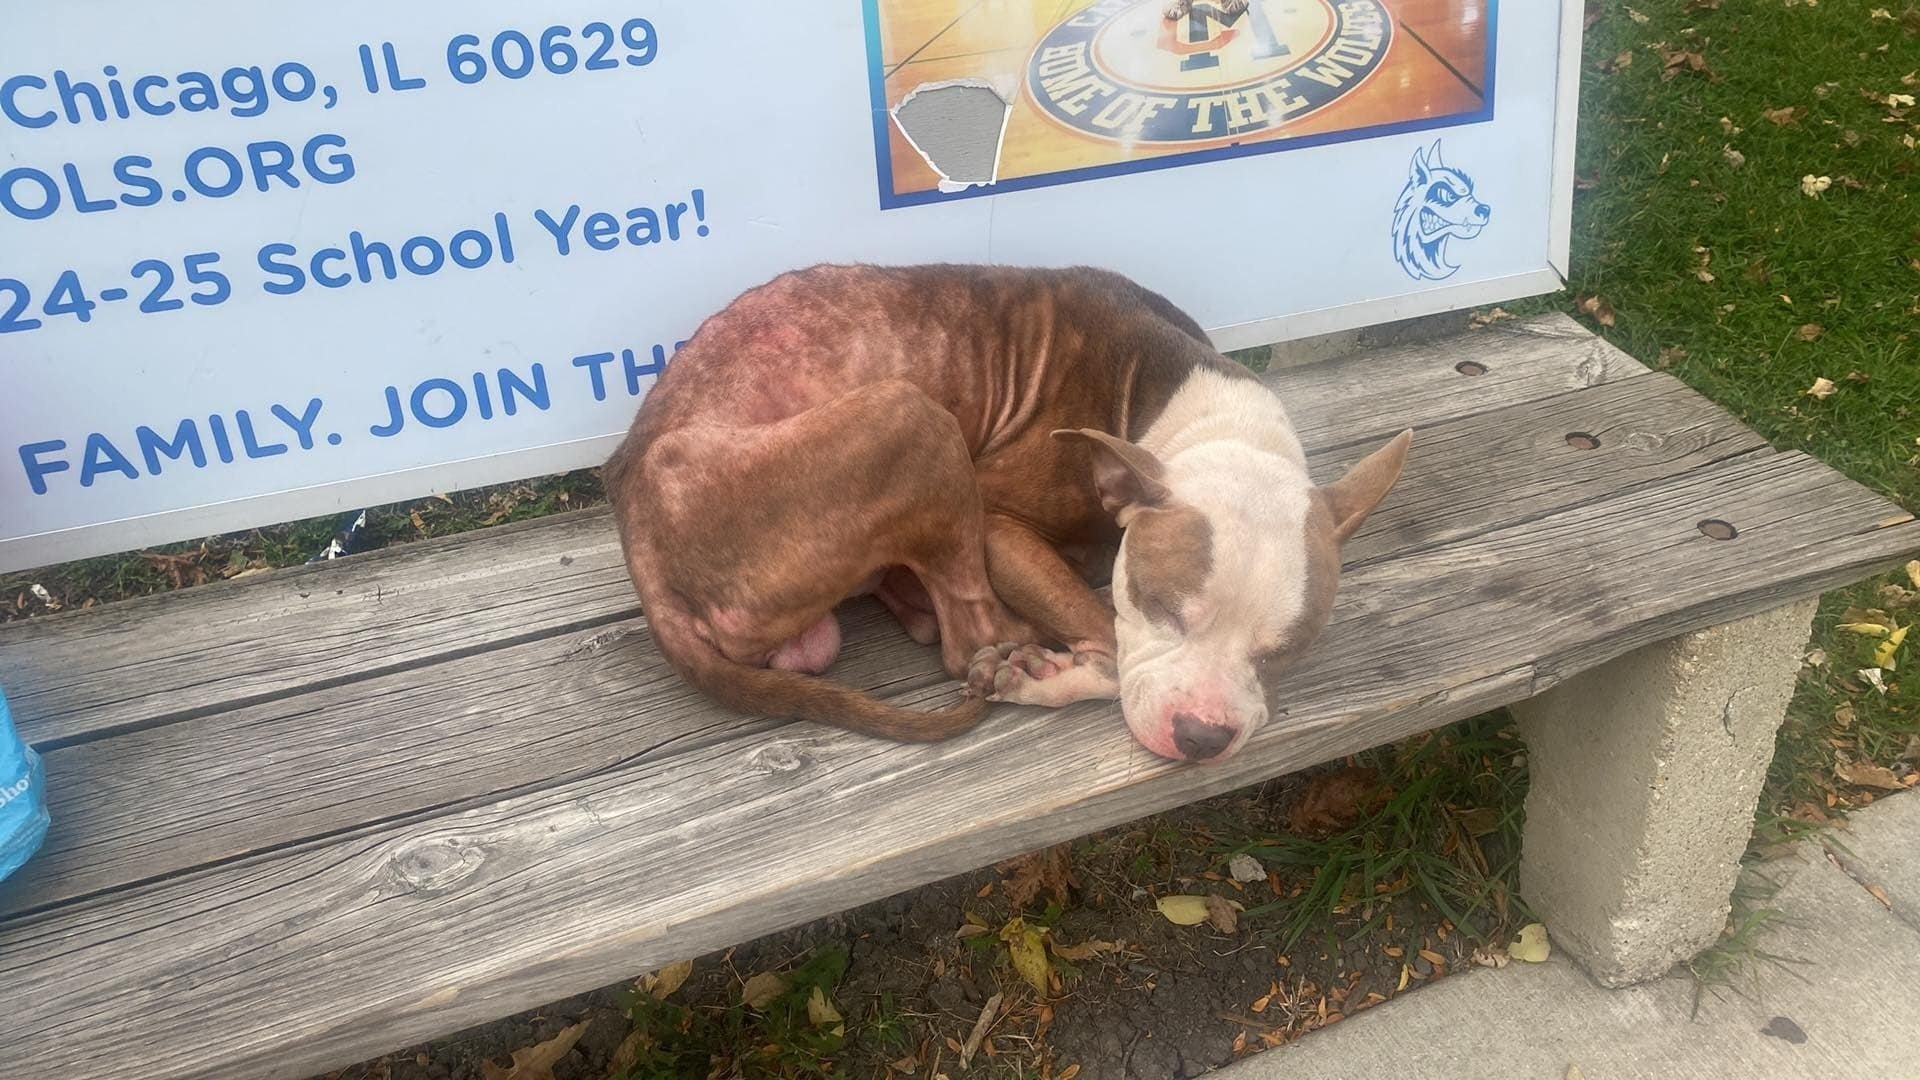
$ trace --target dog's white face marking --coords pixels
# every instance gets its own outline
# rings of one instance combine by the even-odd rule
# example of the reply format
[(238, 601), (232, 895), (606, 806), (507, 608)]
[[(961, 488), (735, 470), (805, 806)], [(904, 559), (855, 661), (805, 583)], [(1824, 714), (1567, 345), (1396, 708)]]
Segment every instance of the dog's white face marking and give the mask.
[(1279, 401), (1259, 383), (1197, 369), (1136, 446), (1121, 448), (1144, 475), (1142, 489), (1129, 493), (1111, 476), (1095, 478), (1126, 531), (1113, 573), (1120, 698), (1130, 732), (1147, 749), (1174, 760), (1217, 761), (1231, 757), (1268, 718), (1278, 677), (1314, 644), (1331, 613), (1339, 570), (1339, 547), (1397, 478), (1409, 437), (1403, 436), (1359, 465), (1337, 485), (1320, 489), (1311, 482), (1303, 452)]

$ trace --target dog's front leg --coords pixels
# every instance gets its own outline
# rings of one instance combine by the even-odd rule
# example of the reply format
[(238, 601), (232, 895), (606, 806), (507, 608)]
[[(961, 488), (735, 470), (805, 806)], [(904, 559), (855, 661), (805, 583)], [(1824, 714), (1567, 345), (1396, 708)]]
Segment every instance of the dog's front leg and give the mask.
[(1111, 699), (1119, 695), (1112, 610), (1048, 542), (1017, 522), (989, 514), (985, 540), (989, 578), (1002, 603), (1068, 650), (1062, 653), (1027, 643), (1006, 642), (977, 651), (969, 670), (969, 687), (992, 700), (1055, 707), (1082, 700)]

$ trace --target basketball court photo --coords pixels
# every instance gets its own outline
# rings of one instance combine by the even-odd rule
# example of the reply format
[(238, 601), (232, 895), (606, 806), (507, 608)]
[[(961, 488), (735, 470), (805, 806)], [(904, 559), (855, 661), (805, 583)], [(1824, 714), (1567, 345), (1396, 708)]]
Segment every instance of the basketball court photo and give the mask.
[(1494, 0), (867, 0), (868, 36), (883, 204), (897, 205), (1186, 164), (1195, 161), (1490, 119)]

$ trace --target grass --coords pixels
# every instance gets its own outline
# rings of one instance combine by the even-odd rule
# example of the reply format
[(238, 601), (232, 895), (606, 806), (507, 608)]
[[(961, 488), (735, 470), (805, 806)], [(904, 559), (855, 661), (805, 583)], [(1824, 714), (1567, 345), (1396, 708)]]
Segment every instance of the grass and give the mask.
[(1500, 940), (1527, 915), (1516, 895), (1522, 807), (1527, 784), (1523, 748), (1508, 716), (1501, 711), (1357, 755), (1350, 769), (1367, 778), (1359, 787), (1353, 820), (1319, 836), (1311, 828), (1228, 847), (1228, 854), (1247, 853), (1299, 882), (1289, 897), (1246, 910), (1249, 922), (1275, 917), (1280, 951), (1287, 952), (1308, 932), (1328, 933), (1334, 947), (1372, 934), (1392, 914), (1395, 899), (1408, 896), (1426, 904), (1477, 943)]
[[(1616, 345), (1700, 390), (1781, 448), (1804, 450), (1910, 509), (1920, 508), (1920, 156), (1920, 111), (1901, 95), (1920, 96), (1920, 7), (1869, 0), (1642, 0), (1600, 6), (1585, 45), (1572, 278), (1563, 294), (1507, 305), (1516, 315), (1557, 308), (1574, 313)], [(1236, 846), (1291, 870), (1299, 894), (1246, 913), (1290, 942), (1310, 933), (1358, 936), (1402, 893), (1422, 897), (1467, 934), (1496, 934), (1522, 914), (1513, 874), (1525, 777), (1518, 746), (1501, 717), (1488, 717), (1364, 756), (1388, 797), (1327, 836), (1248, 837)], [(1888, 629), (1920, 620), (1919, 582), (1897, 573), (1827, 596), (1756, 815), (1755, 850), (1823, 828), (1832, 817), (1902, 786), (1920, 760), (1920, 680), (1903, 680), (1920, 634), (1879, 665), (1880, 638), (1841, 628), (1876, 623)], [(0, 621), (303, 562), (327, 543), (338, 522), (323, 519), (0, 577)], [(747, 1045), (761, 1050), (735, 1055), (746, 1075), (830, 1074), (835, 1046), (805, 1018), (804, 998), (763, 1016), (686, 1012), (637, 1000), (633, 1020), (652, 1040), (630, 1077), (665, 1075)], [(583, 472), (382, 508), (370, 514), (368, 546), (436, 536), (603, 502), (596, 476)], [(1755, 964), (1773, 963), (1760, 941), (1778, 914), (1751, 896), (1741, 902), (1720, 944), (1692, 963), (1702, 990), (1730, 986)], [(1142, 845), (1129, 874), (1143, 883), (1169, 872), (1159, 844)]]

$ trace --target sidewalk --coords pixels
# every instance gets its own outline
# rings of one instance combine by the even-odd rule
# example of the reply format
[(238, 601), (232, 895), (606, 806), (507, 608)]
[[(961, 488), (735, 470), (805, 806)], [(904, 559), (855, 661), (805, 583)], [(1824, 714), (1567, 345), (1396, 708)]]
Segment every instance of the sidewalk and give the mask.
[[(1600, 990), (1566, 959), (1463, 973), (1392, 1004), (1374, 1008), (1294, 1044), (1242, 1061), (1220, 1072), (1230, 1080), (1372, 1078), (1595, 1080), (1726, 1078), (1841, 1080), (1854, 1077), (1920, 1077), (1920, 793), (1896, 794), (1850, 817), (1851, 830), (1823, 844), (1810, 840), (1760, 870), (1782, 888), (1766, 905), (1787, 915), (1760, 943), (1770, 953), (1802, 961), (1787, 968), (1763, 964), (1757, 981), (1744, 976), (1736, 993), (1705, 996), (1697, 1018), (1690, 1019), (1694, 987), (1684, 974), (1626, 990)], [(1866, 886), (1883, 889), (1891, 911)]]

